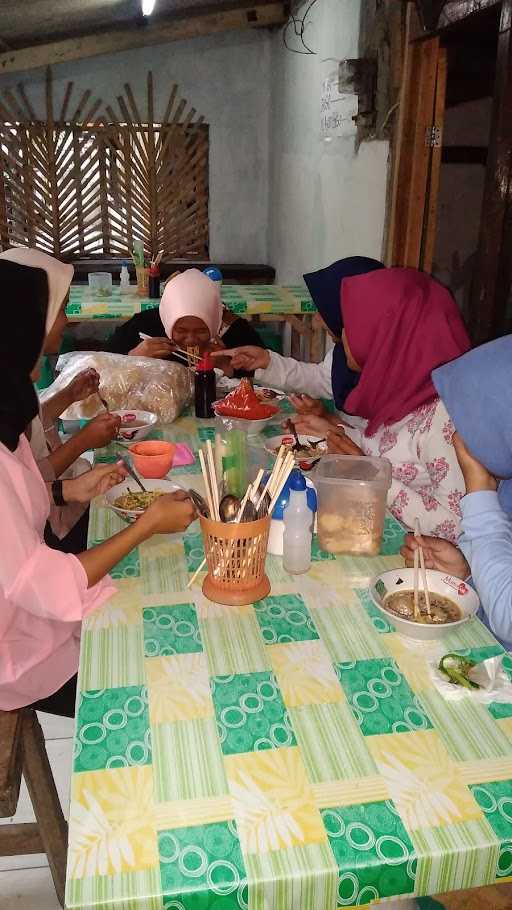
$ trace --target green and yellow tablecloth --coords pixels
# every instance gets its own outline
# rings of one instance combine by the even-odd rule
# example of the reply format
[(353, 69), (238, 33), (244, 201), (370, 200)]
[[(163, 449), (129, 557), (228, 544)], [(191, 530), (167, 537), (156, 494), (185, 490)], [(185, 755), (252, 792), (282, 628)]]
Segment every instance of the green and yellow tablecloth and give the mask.
[[(316, 309), (306, 288), (301, 286), (249, 285), (222, 285), (222, 300), (231, 311), (240, 315), (300, 315), (315, 313)], [(72, 285), (66, 312), (71, 322), (84, 321), (92, 319), (125, 320), (140, 312), (158, 305), (158, 300), (140, 297), (135, 293), (121, 296), (119, 286), (114, 286), (111, 298), (100, 298), (91, 294), (87, 285)]]
[[(445, 701), (431, 683), (425, 659), (455, 649), (480, 660), (503, 651), (478, 619), (446, 635), (443, 645), (406, 643), (371, 603), (366, 589), (372, 574), (397, 565), (402, 531), (388, 518), (382, 556), (372, 559), (329, 556), (315, 546), (312, 567), (307, 576), (289, 577), (276, 557), (267, 558), (272, 595), (249, 607), (228, 607), (209, 603), (198, 585), (187, 591), (186, 583), (203, 556), (197, 523), (182, 537), (156, 537), (131, 554), (112, 572), (120, 589), (108, 604), (87, 619), (83, 628), (70, 817), (67, 907), (86, 910), (333, 910), (397, 896), (428, 895), (512, 879), (512, 705)], [(90, 543), (107, 538), (122, 526), (114, 514), (96, 504), (91, 511)], [(197, 423), (184, 417), (159, 434), (198, 445)], [(201, 487), (197, 465), (175, 472), (180, 483)], [(201, 425), (200, 439), (212, 432), (208, 424)]]

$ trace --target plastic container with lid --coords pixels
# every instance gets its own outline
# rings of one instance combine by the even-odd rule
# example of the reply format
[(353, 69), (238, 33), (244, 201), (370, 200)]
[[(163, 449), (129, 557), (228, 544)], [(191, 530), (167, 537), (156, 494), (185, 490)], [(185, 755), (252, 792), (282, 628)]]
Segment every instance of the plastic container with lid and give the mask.
[(387, 459), (364, 456), (330, 455), (322, 458), (312, 473), (318, 497), (318, 540), (321, 548), (332, 553), (359, 555), (378, 555), (381, 545), (386, 508), (387, 494), (391, 484), (391, 464)]

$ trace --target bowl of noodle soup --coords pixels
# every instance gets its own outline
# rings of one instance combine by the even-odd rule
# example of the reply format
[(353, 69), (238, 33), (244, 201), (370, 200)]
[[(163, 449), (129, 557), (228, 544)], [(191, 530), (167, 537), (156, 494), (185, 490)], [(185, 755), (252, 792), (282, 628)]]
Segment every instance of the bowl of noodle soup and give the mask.
[(144, 485), (148, 494), (143, 493), (132, 478), (128, 477), (125, 481), (111, 488), (105, 495), (106, 505), (121, 518), (128, 523), (135, 521), (149, 506), (156, 499), (161, 495), (184, 489), (176, 483), (166, 479), (150, 480), (144, 480)]

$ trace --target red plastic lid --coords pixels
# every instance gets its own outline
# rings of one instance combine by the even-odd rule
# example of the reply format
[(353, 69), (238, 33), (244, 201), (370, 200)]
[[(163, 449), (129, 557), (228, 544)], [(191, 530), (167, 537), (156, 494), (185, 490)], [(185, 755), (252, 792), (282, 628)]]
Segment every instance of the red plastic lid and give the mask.
[(196, 369), (198, 371), (213, 371), (215, 367), (215, 364), (209, 352), (206, 352), (201, 359), (197, 362)]
[(159, 277), (160, 275), (160, 270), (159, 266), (152, 266), (149, 271), (149, 276), (152, 277)]

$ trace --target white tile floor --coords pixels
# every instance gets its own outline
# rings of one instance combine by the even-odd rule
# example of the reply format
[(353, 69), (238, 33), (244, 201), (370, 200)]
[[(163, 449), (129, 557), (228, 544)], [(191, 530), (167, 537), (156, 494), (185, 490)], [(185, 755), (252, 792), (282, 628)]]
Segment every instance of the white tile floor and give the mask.
[[(21, 857), (0, 857), (0, 910), (50, 910), (60, 910), (55, 893), (45, 853)], [(69, 793), (72, 753), (73, 720), (40, 713), (39, 718), (45, 735), (47, 750), (65, 815), (68, 817)], [(11, 819), (0, 819), (0, 825), (34, 820), (31, 804), (23, 781), (16, 815)]]
[[(57, 901), (45, 853), (22, 857), (0, 857), (0, 910), (61, 910)], [(68, 816), (70, 780), (72, 757), (73, 720), (40, 713), (39, 718), (45, 735), (47, 750), (65, 816)], [(25, 822), (34, 820), (31, 804), (23, 781), (16, 815), (10, 819), (0, 819), (0, 824), (8, 824), (14, 822)], [(386, 910), (416, 910), (417, 905), (415, 901), (390, 902), (379, 906)]]

